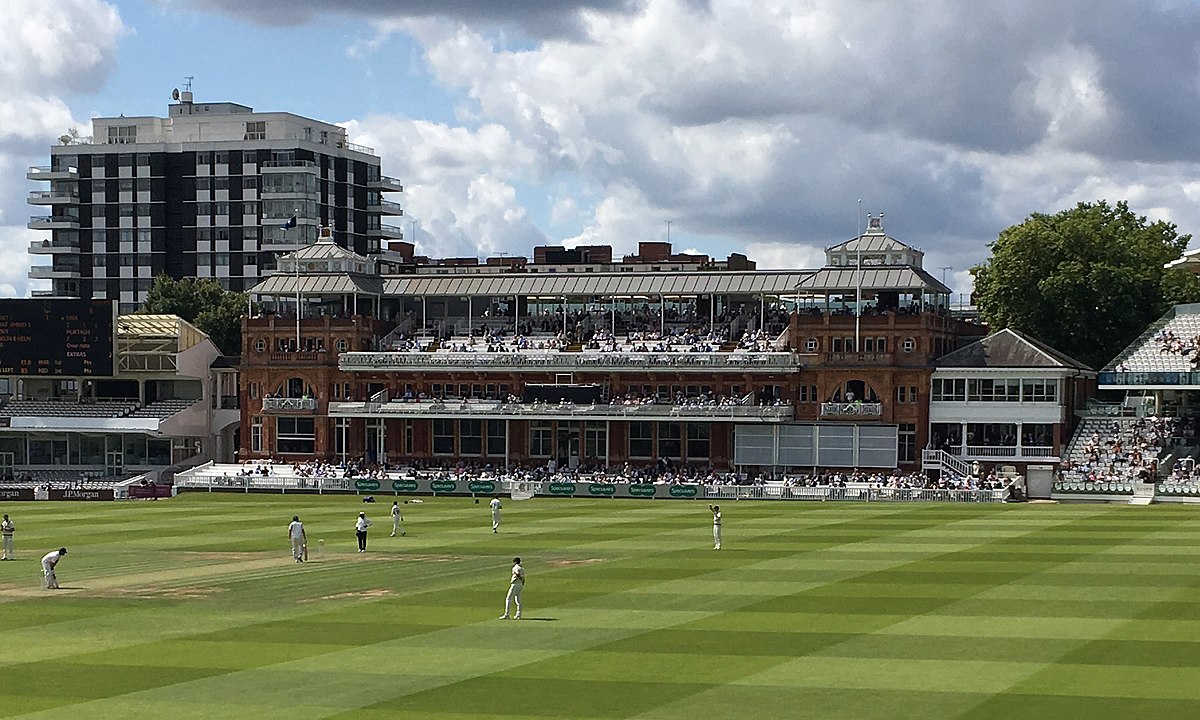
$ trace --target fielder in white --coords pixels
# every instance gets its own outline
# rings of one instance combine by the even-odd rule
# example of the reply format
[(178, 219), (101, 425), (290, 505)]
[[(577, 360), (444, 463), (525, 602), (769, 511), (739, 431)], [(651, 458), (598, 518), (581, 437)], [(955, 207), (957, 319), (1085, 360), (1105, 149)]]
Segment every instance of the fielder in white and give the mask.
[(514, 557), (511, 572), (510, 586), (505, 601), (504, 614), (500, 615), (500, 619), (509, 619), (510, 615), (510, 609), (515, 603), (515, 613), (512, 617), (517, 620), (521, 619), (522, 606), (521, 605), (521, 597), (525, 580), (523, 569), (520, 563), (521, 559), (518, 557)]
[(288, 527), (288, 535), (291, 542), (293, 556), (296, 563), (300, 563), (304, 562), (305, 547), (307, 542), (305, 530), (303, 525), (299, 520), (298, 516), (294, 516)]
[(42, 564), (46, 589), (59, 589), (59, 585), (56, 576), (56, 567), (59, 562), (67, 553), (67, 549), (64, 547), (48, 553), (42, 558)]
[(713, 515), (713, 529), (714, 549), (718, 550), (721, 549), (721, 537), (722, 517), (719, 506), (710, 504), (709, 508)]
[(12, 522), (7, 514), (4, 514), (2, 522), (0, 522), (0, 534), (3, 538), (3, 555), (0, 559), (4, 560), (15, 559), (15, 555), (13, 549), (13, 539), (15, 530), (15, 526)]
[(501, 522), (501, 511), (502, 505), (498, 496), (496, 496), (490, 501), (489, 505), (491, 510), (493, 533), (497, 533)]
[(406, 535), (406, 533), (402, 527), (402, 517), (398, 501), (394, 501), (391, 511), (391, 515), (393, 523), (393, 529), (390, 536), (394, 537), (398, 533), (402, 536)]

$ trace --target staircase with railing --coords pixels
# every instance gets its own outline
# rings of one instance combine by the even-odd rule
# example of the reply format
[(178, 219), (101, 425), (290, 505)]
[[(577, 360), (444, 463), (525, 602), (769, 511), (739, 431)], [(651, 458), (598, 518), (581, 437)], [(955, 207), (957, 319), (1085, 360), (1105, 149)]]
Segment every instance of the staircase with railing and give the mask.
[(947, 470), (961, 477), (968, 477), (971, 473), (971, 464), (962, 459), (941, 450), (927, 450), (922, 451), (922, 470), (935, 470), (942, 472)]

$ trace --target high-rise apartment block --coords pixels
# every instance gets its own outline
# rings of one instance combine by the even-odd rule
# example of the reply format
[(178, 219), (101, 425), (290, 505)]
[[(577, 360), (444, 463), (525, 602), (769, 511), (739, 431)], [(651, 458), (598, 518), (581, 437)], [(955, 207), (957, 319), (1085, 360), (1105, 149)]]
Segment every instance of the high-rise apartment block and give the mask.
[(196, 103), (189, 92), (182, 92), (165, 117), (109, 117), (93, 119), (91, 139), (65, 135), (52, 149), (49, 166), (29, 168), (28, 179), (49, 182), (49, 189), (31, 192), (29, 202), (50, 212), (30, 219), (29, 228), (50, 231), (51, 237), (31, 243), (30, 254), (50, 256), (50, 265), (33, 265), (29, 277), (52, 282), (48, 295), (118, 300), (121, 313), (136, 311), (156, 275), (216, 278), (230, 290), (247, 290), (277, 269), (277, 254), (316, 242), (319, 226), (329, 226), (336, 243), (365, 256), (376, 254), (391, 240), (404, 239), (400, 228), (383, 222), (384, 217), (403, 215), (400, 204), (385, 199), (387, 193), (403, 191), (400, 181), (381, 174), (380, 159), (371, 148), (350, 143), (343, 127), (284, 112), (263, 113), (235, 103)]

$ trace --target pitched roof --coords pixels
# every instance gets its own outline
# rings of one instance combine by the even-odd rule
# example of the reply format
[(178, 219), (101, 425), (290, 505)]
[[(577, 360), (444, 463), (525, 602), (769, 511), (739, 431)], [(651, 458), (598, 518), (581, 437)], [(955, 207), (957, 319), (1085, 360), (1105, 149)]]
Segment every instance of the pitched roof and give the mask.
[(857, 268), (831, 266), (823, 268), (804, 279), (796, 286), (800, 290), (814, 290), (828, 291), (832, 290), (851, 291), (859, 287), (865, 290), (888, 290), (907, 291), (920, 290), (943, 294), (950, 293), (950, 289), (923, 269), (910, 266), (863, 266), (861, 274)]
[(845, 251), (850, 252), (872, 252), (910, 250), (916, 250), (892, 237), (878, 232), (869, 232), (863, 235), (853, 238), (836, 245), (827, 248), (827, 252)]
[(477, 296), (579, 297), (583, 296), (616, 297), (690, 296), (711, 294), (790, 295), (810, 271), (713, 271), (709, 272), (577, 273), (537, 273), (436, 275), (412, 275), (388, 278), (385, 283), (385, 294), (392, 296)]
[[(299, 274), (300, 292), (304, 295), (328, 294), (333, 295), (380, 295), (383, 291), (383, 280), (377, 276), (344, 273), (340, 274)], [(253, 295), (294, 295), (296, 291), (297, 276), (290, 274), (276, 274), (268, 277), (247, 292)]]
[(329, 237), (321, 237), (314, 243), (303, 247), (286, 255), (286, 259), (315, 260), (345, 259), (365, 263), (371, 263), (370, 259), (338, 245)]
[(1010, 328), (1005, 328), (963, 348), (949, 353), (935, 360), (933, 364), (937, 368), (1066, 368), (1093, 371), (1091, 367), (1020, 332)]

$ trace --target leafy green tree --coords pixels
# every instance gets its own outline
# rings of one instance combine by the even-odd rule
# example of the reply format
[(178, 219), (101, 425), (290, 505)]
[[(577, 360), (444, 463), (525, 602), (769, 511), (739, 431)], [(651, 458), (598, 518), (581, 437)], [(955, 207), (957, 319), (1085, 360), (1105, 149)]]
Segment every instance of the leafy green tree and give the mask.
[(994, 329), (1009, 327), (1020, 330), (1096, 368), (1102, 367), (1175, 303), (1200, 301), (1200, 279), (1184, 269), (1165, 270), (1163, 265), (1181, 256), (1192, 236), (1178, 234), (1176, 225), (1135, 215), (1123, 200), (1112, 207), (1104, 200), (1081, 204), (1053, 215), (1034, 213), (1021, 223), (1005, 229), (989, 247), (992, 253), (989, 261), (972, 269), (975, 280), (975, 300), (985, 321)]
[(241, 318), (247, 308), (247, 294), (226, 290), (217, 280), (210, 278), (184, 278), (176, 281), (165, 274), (159, 274), (149, 291), (140, 313), (145, 314), (174, 314), (193, 324), (208, 335), (223, 353), (237, 355), (241, 350)]

